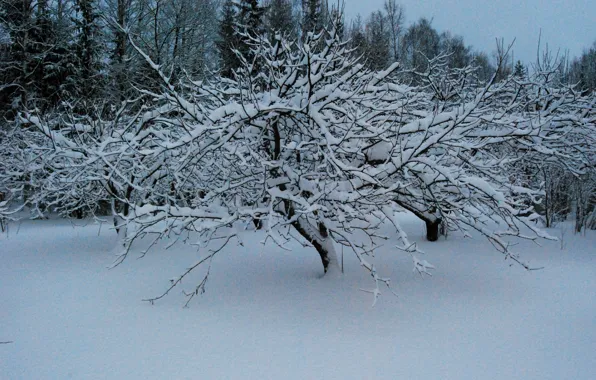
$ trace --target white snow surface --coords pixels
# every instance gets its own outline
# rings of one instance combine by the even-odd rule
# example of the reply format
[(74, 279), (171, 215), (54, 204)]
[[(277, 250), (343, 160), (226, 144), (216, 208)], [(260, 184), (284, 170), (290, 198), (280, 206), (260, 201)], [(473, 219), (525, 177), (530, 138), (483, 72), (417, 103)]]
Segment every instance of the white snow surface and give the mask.
[[(165, 251), (166, 241), (137, 261), (139, 247), (121, 266), (107, 270), (113, 259), (116, 232), (92, 223), (78, 228), (64, 220), (29, 221), (11, 225), (9, 233), (0, 235), (0, 340), (9, 344), (0, 344), (0, 379), (455, 379), (596, 379), (596, 234), (591, 231), (585, 236), (573, 235), (571, 225), (548, 231), (557, 237), (566, 228), (563, 250), (560, 242), (544, 242), (542, 247), (524, 241), (516, 248), (532, 266), (545, 268), (530, 273), (504, 259), (483, 238), (465, 239), (456, 233), (436, 243), (424, 242), (422, 224), (406, 214), (400, 218), (410, 237), (427, 253), (422, 257), (436, 267), (431, 278), (413, 273), (410, 255), (393, 250), (391, 241), (381, 248), (373, 260), (380, 276), (390, 277), (397, 298), (385, 290), (373, 309), (371, 294), (358, 290), (370, 287), (371, 277), (348, 252), (344, 253), (345, 275), (321, 278), (322, 266), (315, 250), (294, 244), (292, 252), (258, 244), (264, 238), (261, 232), (247, 231), (243, 237), (244, 246), (231, 245), (214, 258), (206, 293), (194, 299), (188, 308), (182, 308), (186, 300), (179, 289), (152, 305), (140, 300), (163, 293), (170, 278), (175, 277), (200, 257), (194, 246), (177, 245)], [(197, 284), (187, 280), (183, 284), (189, 291)]]

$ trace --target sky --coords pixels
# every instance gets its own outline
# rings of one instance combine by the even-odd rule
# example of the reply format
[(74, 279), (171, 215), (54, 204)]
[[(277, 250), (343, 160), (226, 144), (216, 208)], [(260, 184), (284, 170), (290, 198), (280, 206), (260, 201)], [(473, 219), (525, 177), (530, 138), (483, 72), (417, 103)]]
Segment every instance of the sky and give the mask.
[[(406, 26), (424, 17), (432, 20), (432, 25), (440, 32), (448, 30), (454, 34), (461, 35), (466, 43), (475, 49), (489, 53), (495, 50), (495, 38), (503, 38), (506, 45), (515, 39), (513, 50), (515, 60), (519, 59), (528, 64), (536, 61), (538, 42), (540, 34), (543, 49), (547, 43), (550, 51), (564, 53), (568, 50), (571, 57), (578, 56), (596, 41), (596, 0), (423, 0), (396, 0), (405, 7)], [(382, 9), (384, 0), (345, 0), (346, 17), (350, 19), (360, 14), (365, 20), (371, 12)]]

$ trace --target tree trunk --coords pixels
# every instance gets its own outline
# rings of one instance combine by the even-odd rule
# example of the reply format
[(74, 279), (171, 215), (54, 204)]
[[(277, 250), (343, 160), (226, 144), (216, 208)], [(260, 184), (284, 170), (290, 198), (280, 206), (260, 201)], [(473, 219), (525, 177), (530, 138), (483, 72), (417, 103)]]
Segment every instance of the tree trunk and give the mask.
[(78, 209), (74, 211), (74, 216), (77, 217), (75, 218), (80, 220), (83, 219), (84, 215), (83, 210), (79, 208), (80, 209)]
[(433, 242), (438, 240), (440, 233), (439, 228), (442, 222), (441, 218), (437, 218), (436, 220), (432, 221), (427, 219), (425, 220), (426, 228), (426, 236), (427, 240)]
[(119, 212), (121, 212), (124, 217), (128, 216), (129, 209), (129, 205), (127, 204), (122, 205), (120, 201), (116, 199), (112, 199), (112, 210), (113, 224), (117, 234), (118, 238), (118, 244), (124, 245), (125, 241), (127, 237), (127, 226), (124, 219)]
[[(311, 225), (306, 218), (302, 217), (292, 222), (292, 226), (297, 230), (299, 234), (312, 244), (319, 254), (324, 268), (324, 272), (335, 271), (339, 272), (339, 265), (334, 247), (333, 242), (324, 223), (318, 222), (318, 230)], [(273, 151), (270, 153), (273, 160), (278, 160), (280, 156), (282, 147), (281, 136), (278, 125), (278, 118), (271, 125), (273, 141)], [(288, 219), (292, 219), (295, 215), (291, 200), (285, 200), (283, 203), (284, 207), (284, 211)], [(282, 184), (278, 187), (282, 191), (286, 191), (286, 186)], [(272, 173), (274, 177), (282, 175), (277, 173), (274, 169)], [(268, 145), (264, 148), (269, 151)]]
[[(127, 35), (122, 31), (117, 28), (115, 32), (116, 38), (115, 45), (114, 59), (116, 63), (116, 80), (119, 94), (118, 95), (121, 101), (126, 100), (127, 82), (128, 77), (125, 72), (126, 55)], [(122, 28), (126, 28), (126, 15), (127, 5), (124, 0), (117, 0), (117, 22)]]
[(585, 207), (584, 205), (585, 201), (584, 200), (584, 196), (581, 182), (576, 180), (576, 220), (575, 229), (576, 233), (581, 233), (584, 226), (585, 221), (584, 216)]
[(124, 245), (127, 237), (127, 227), (122, 217), (118, 215), (114, 215), (113, 220), (114, 226), (116, 230), (118, 238), (117, 237), (119, 246), (120, 245)]
[(299, 220), (292, 223), (292, 226), (297, 230), (299, 234), (312, 244), (319, 254), (324, 268), (324, 273), (333, 272), (339, 272), (339, 265), (332, 239), (329, 237), (327, 228), (323, 223), (319, 223), (319, 232), (314, 228), (306, 220)]
[(254, 218), (256, 219), (253, 219), (253, 223), (255, 227), (256, 230), (261, 230), (263, 228), (263, 224), (262, 220), (258, 219)]
[(426, 236), (427, 240), (433, 242), (437, 241), (440, 235), (443, 234), (446, 236), (446, 229), (442, 232), (441, 223), (442, 225), (442, 218), (436, 216), (434, 211), (421, 211), (409, 205), (399, 201), (398, 199), (394, 201), (407, 210), (411, 212), (420, 219), (425, 222), (426, 228)]
[[(5, 224), (4, 219), (1, 214), (0, 217), (0, 232), (5, 232)], [(0, 202), (3, 202), (5, 197), (4, 194), (5, 193), (0, 192)]]
[(581, 233), (584, 226), (584, 220), (583, 209), (582, 205), (580, 205), (581, 202), (578, 198), (576, 208), (576, 218), (575, 229), (576, 233)]

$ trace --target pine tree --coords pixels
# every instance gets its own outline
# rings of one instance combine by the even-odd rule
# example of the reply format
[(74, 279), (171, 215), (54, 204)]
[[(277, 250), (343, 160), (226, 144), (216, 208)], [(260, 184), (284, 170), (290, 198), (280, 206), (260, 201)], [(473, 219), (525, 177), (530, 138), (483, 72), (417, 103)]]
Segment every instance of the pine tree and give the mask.
[(329, 16), (329, 23), (333, 25), (337, 30), (338, 35), (343, 39), (345, 38), (345, 23), (343, 11), (336, 5), (332, 5)]
[(265, 10), (259, 4), (259, 0), (241, 0), (238, 5), (239, 9), (238, 16), (238, 21), (236, 24), (236, 31), (239, 51), (249, 64), (253, 64), (252, 71), (259, 71), (258, 62), (253, 63), (255, 56), (254, 52), (252, 48), (254, 43), (253, 39), (262, 37), (264, 34), (264, 27), (263, 18)]
[(519, 78), (517, 79), (522, 79), (526, 78), (527, 75), (525, 66), (523, 64), (520, 60), (518, 60), (515, 65), (514, 70), (514, 74), (513, 72), (514, 77)]
[(1, 4), (1, 19), (2, 23), (6, 28), (9, 42), (7, 46), (7, 53), (3, 56), (2, 69), (2, 76), (3, 84), (0, 88), (1, 92), (2, 109), (11, 113), (17, 108), (27, 107), (30, 94), (30, 84), (27, 78), (31, 76), (30, 69), (31, 51), (30, 47), (31, 41), (31, 35), (34, 25), (33, 13), (34, 7), (33, 1), (13, 0), (4, 0)]
[(294, 17), (293, 6), (291, 0), (269, 0), (265, 6), (266, 11), (265, 16), (265, 20), (266, 28), (270, 38), (274, 38), (275, 33), (279, 33), (291, 39), (297, 36), (296, 21)]
[(131, 87), (131, 83), (129, 61), (127, 56), (128, 50), (128, 43), (127, 36), (122, 28), (126, 27), (129, 20), (129, 9), (133, 0), (115, 0), (115, 9), (111, 10), (114, 15), (114, 19), (115, 23), (112, 24), (113, 48), (111, 53), (110, 72), (110, 80), (114, 91), (113, 96), (113, 101), (123, 101), (128, 97)]
[(99, 14), (96, 0), (76, 0), (76, 9), (79, 14), (74, 20), (77, 33), (77, 38), (75, 45), (77, 69), (75, 82), (77, 95), (86, 100), (91, 99), (97, 95), (102, 88), (102, 78), (100, 78), (102, 68), (101, 59), (101, 27), (99, 24)]
[(321, 25), (321, 15), (322, 9), (321, 0), (302, 0), (302, 32), (303, 38), (310, 32), (318, 32)]
[(317, 33), (322, 31), (324, 28), (330, 29), (332, 26), (333, 21), (332, 21), (330, 9), (329, 5), (328, 0), (320, 0), (320, 9), (318, 19), (319, 20), (315, 30)]
[(32, 57), (32, 62), (35, 81), (34, 87), (37, 93), (36, 106), (44, 110), (58, 104), (63, 99), (62, 86), (66, 81), (69, 75), (69, 64), (65, 59), (66, 52), (62, 49), (58, 49), (56, 25), (50, 14), (50, 9), (47, 0), (37, 0), (37, 12), (32, 33), (33, 40), (31, 45)]
[(366, 61), (368, 58), (368, 42), (364, 33), (363, 28), (361, 16), (357, 15), (355, 19), (352, 22), (349, 34), (349, 44), (354, 56), (359, 57)]
[(386, 69), (388, 65), (390, 56), (390, 37), (387, 20), (383, 14), (379, 11), (372, 13), (366, 28), (368, 35), (368, 43), (367, 50), (368, 65), (372, 70), (377, 71)]
[(237, 14), (236, 6), (233, 0), (226, 0), (222, 9), (222, 18), (220, 22), (219, 35), (219, 39), (217, 42), (221, 64), (220, 62), (220, 70), (222, 77), (231, 78), (234, 76), (234, 71), (240, 66), (240, 62), (234, 51), (238, 46), (238, 37), (235, 25)]
[(596, 91), (596, 41), (589, 49), (583, 52), (581, 56), (573, 60), (571, 63), (568, 76), (571, 84), (577, 84), (579, 89), (586, 94)]
[(63, 87), (67, 80), (71, 64), (67, 61), (68, 51), (61, 42), (62, 37), (58, 32), (58, 24), (52, 14), (54, 10), (50, 6), (47, 0), (5, 0), (1, 3), (0, 18), (10, 36), (10, 42), (2, 64), (3, 79), (2, 94), (0, 98), (2, 110), (9, 110), (14, 116), (14, 111), (36, 107), (43, 111), (56, 105), (60, 102), (63, 96)]

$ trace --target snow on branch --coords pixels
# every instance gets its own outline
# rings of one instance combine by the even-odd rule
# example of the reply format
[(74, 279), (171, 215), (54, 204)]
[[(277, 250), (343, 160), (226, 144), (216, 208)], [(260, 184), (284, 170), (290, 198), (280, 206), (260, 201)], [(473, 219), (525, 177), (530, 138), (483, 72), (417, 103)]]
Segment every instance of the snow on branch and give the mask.
[(0, 178), (0, 191), (23, 192), (25, 184), (37, 188), (30, 204), (52, 206), (67, 215), (78, 210), (94, 210), (98, 204), (109, 203), (120, 240), (118, 263), (125, 259), (133, 243), (151, 235), (154, 243), (163, 238), (198, 240), (201, 246), (220, 240), (221, 246), (188, 268), (162, 295), (146, 300), (153, 303), (165, 296), (196, 268), (207, 265), (207, 276), (188, 294), (188, 301), (205, 290), (212, 258), (246, 225), (263, 226), (266, 239), (285, 249), (290, 238), (315, 248), (326, 272), (337, 270), (336, 245), (349, 247), (373, 279), (375, 303), (382, 286), (389, 286), (390, 280), (381, 276), (370, 257), (384, 236), (378, 231), (385, 222), (394, 226), (398, 250), (410, 255), (417, 273), (430, 275), (433, 268), (400, 226), (394, 213), (408, 210), (426, 223), (428, 240), (436, 240), (440, 230), (476, 231), (487, 238), (500, 253), (531, 270), (511, 248), (510, 238), (535, 240), (550, 237), (535, 226), (535, 207), (543, 193), (540, 187), (522, 177), (522, 165), (547, 163), (563, 165), (578, 175), (594, 169), (595, 125), (594, 99), (580, 96), (571, 88), (555, 87), (541, 77), (522, 82), (514, 78), (482, 84), (470, 79), (474, 69), (450, 70), (442, 56), (430, 61), (421, 86), (412, 87), (399, 82), (396, 63), (382, 72), (373, 72), (361, 65), (335, 31), (309, 35), (300, 43), (277, 39), (252, 38), (252, 60), (231, 79), (175, 83), (131, 41), (132, 45), (164, 82), (160, 92), (143, 91), (142, 97), (112, 119), (26, 113), (18, 120), (22, 127), (14, 132), (22, 140), (19, 160), (12, 160)]

